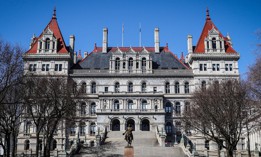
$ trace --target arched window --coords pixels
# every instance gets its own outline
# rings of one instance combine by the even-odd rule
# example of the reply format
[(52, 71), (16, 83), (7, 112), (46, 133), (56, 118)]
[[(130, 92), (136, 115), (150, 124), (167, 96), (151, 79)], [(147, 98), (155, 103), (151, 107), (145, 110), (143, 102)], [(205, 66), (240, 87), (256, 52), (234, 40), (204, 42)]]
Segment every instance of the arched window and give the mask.
[(91, 115), (95, 115), (96, 113), (96, 105), (97, 104), (93, 103), (91, 105)]
[(202, 81), (201, 86), (201, 87), (204, 91), (206, 88), (206, 81)]
[(168, 134), (172, 133), (172, 126), (171, 122), (167, 122), (165, 126), (166, 133)]
[(76, 127), (75, 123), (72, 122), (70, 123), (69, 124), (70, 136), (75, 136), (76, 131), (75, 128)]
[(40, 152), (42, 149), (43, 143), (42, 139), (39, 139), (39, 148)]
[(120, 86), (119, 82), (116, 82), (115, 85), (115, 93), (119, 93), (120, 91)]
[(29, 140), (25, 140), (24, 145), (24, 150), (29, 150), (30, 146), (30, 141)]
[(95, 135), (96, 129), (95, 130), (96, 126), (94, 122), (92, 122), (90, 126), (90, 135), (93, 136)]
[(86, 126), (84, 122), (81, 122), (80, 125), (79, 132), (80, 136), (84, 136), (85, 134), (85, 126)]
[(81, 93), (86, 93), (86, 83), (84, 81), (81, 86)]
[(52, 141), (51, 151), (52, 149), (52, 151), (55, 150), (57, 147), (57, 142), (54, 138)]
[(165, 112), (168, 113), (172, 113), (172, 104), (169, 102), (167, 102), (165, 108)]
[(184, 88), (184, 92), (187, 93), (189, 93), (189, 83), (187, 82), (185, 82)]
[(91, 87), (91, 93), (96, 93), (96, 83), (94, 82), (92, 82)]
[(208, 151), (209, 149), (209, 140), (205, 140), (205, 147)]
[(146, 111), (147, 109), (147, 101), (146, 100), (142, 100), (141, 108), (142, 106), (141, 110), (142, 108), (142, 111)]
[(115, 69), (117, 72), (120, 68), (120, 59), (118, 58), (116, 58), (115, 63)]
[(45, 42), (45, 48), (47, 52), (50, 48), (50, 44), (51, 42), (49, 38), (47, 38)]
[(146, 84), (147, 83), (143, 82), (141, 88), (141, 92), (144, 92), (142, 93), (146, 92)]
[(133, 84), (134, 83), (130, 82), (128, 84), (128, 92), (132, 93), (133, 91)]
[(30, 129), (32, 125), (33, 124), (29, 121), (25, 121), (25, 129), (24, 127), (25, 134), (30, 134)]
[(190, 110), (190, 103), (189, 102), (185, 102), (185, 112), (189, 112)]
[(129, 70), (131, 70), (133, 69), (133, 58), (129, 58), (129, 66), (128, 64)]
[(176, 115), (180, 115), (181, 113), (181, 109), (180, 102), (176, 102), (175, 107), (175, 111)]
[(146, 58), (144, 56), (142, 59), (142, 70), (145, 71), (146, 69)]
[(171, 83), (167, 82), (165, 84), (165, 93), (170, 93), (170, 84)]
[(83, 115), (81, 116), (86, 115), (86, 103), (84, 102), (82, 104), (81, 102), (80, 110), (80, 114)]
[(133, 108), (133, 101), (131, 100), (128, 101), (128, 107), (127, 105), (128, 109), (128, 110), (132, 110)]
[(120, 101), (116, 100), (114, 102), (114, 111), (119, 111), (120, 106), (119, 108), (119, 102)]
[(212, 38), (212, 46), (214, 52), (216, 49), (216, 38)]
[(175, 85), (175, 92), (176, 94), (180, 93), (180, 91), (179, 82), (176, 82)]

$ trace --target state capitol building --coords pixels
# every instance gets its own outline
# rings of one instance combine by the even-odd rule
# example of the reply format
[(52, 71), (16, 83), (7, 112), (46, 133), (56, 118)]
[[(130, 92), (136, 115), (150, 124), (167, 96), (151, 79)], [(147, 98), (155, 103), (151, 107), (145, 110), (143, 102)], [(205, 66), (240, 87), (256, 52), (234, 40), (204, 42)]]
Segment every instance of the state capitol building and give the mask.
[[(224, 36), (212, 21), (207, 9), (206, 20), (201, 33), (196, 45), (192, 45), (192, 35), (187, 35), (187, 55), (179, 58), (165, 45), (160, 45), (160, 32), (159, 28), (154, 28), (154, 45), (139, 47), (118, 47), (110, 45), (108, 39), (108, 28), (103, 28), (103, 35), (102, 46), (95, 45), (92, 51), (83, 55), (77, 55), (74, 49), (75, 38), (72, 34), (69, 38), (69, 46), (65, 42), (62, 33), (59, 27), (55, 11), (50, 21), (44, 29), (38, 31), (43, 33), (38, 36), (31, 39), (30, 48), (24, 55), (24, 75), (50, 76), (50, 75), (67, 77), (74, 80), (78, 87), (81, 87), (81, 94), (77, 110), (77, 121), (73, 127), (58, 130), (54, 140), (53, 149), (65, 149), (66, 145), (70, 145), (77, 139), (89, 145), (96, 145), (97, 142), (96, 135), (109, 131), (124, 131), (130, 123), (136, 131), (162, 132), (165, 136), (165, 142), (172, 142), (183, 132), (181, 119), (184, 112), (189, 109), (191, 104), (190, 99), (194, 90), (203, 87), (207, 87), (211, 82), (239, 78), (238, 61), (240, 57), (239, 53), (233, 49), (231, 40), (229, 36)], [(34, 133), (35, 127), (30, 120), (25, 120), (20, 127), (20, 133), (18, 137), (18, 152), (22, 152), (30, 148), (34, 149), (35, 145)]]

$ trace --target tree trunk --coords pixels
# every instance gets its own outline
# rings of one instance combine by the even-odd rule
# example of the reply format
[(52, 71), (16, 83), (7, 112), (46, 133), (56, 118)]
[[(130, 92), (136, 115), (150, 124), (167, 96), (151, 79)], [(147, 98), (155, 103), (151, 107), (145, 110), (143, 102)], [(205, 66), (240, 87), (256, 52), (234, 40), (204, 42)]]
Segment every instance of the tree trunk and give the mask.
[(229, 146), (227, 150), (227, 157), (233, 157), (233, 150), (234, 152), (233, 146)]
[(36, 134), (36, 157), (40, 156), (39, 155), (39, 141), (40, 131), (37, 131)]
[(15, 132), (13, 132), (12, 135), (12, 144), (13, 142), (12, 149), (12, 157), (16, 157), (16, 153), (17, 143), (17, 137)]
[(53, 136), (49, 135), (51, 136), (47, 137), (47, 139), (45, 149), (45, 157), (50, 157), (51, 146), (52, 142)]
[(249, 138), (250, 134), (248, 125), (248, 121), (246, 124), (247, 134), (247, 146), (248, 156), (251, 157), (250, 144), (250, 136)]
[(9, 157), (10, 155), (10, 133), (7, 133), (5, 136), (6, 150), (6, 156)]

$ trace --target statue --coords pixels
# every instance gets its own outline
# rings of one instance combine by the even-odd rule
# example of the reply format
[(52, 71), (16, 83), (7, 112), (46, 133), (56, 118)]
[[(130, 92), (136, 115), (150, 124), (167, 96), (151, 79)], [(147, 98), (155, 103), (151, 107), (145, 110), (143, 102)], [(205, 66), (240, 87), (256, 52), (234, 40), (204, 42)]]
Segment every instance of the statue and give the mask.
[(132, 133), (133, 129), (131, 125), (132, 124), (129, 124), (126, 130), (123, 134), (124, 136), (125, 134), (125, 140), (127, 141), (128, 145), (126, 146), (131, 146), (131, 145), (133, 138), (133, 134)]

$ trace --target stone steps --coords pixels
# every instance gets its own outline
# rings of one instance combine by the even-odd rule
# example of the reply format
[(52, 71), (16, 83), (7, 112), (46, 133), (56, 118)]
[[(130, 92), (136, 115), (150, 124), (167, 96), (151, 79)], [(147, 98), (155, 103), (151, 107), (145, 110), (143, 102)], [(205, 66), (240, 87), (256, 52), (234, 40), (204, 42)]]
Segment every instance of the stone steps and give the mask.
[[(134, 149), (134, 157), (184, 157), (184, 153), (182, 151), (179, 147), (160, 147), (158, 144), (156, 137), (155, 132), (147, 131), (134, 131), (133, 133), (134, 139), (132, 145)], [(88, 148), (79, 155), (76, 157), (90, 157), (95, 156), (110, 157), (123, 157), (124, 152), (124, 148), (127, 144), (128, 143), (124, 140), (124, 136), (122, 135), (123, 131), (112, 131), (108, 133), (108, 137), (105, 142), (105, 145), (100, 146), (100, 148)], [(92, 152), (94, 154), (86, 154)], [(94, 149), (91, 151), (89, 150)]]

